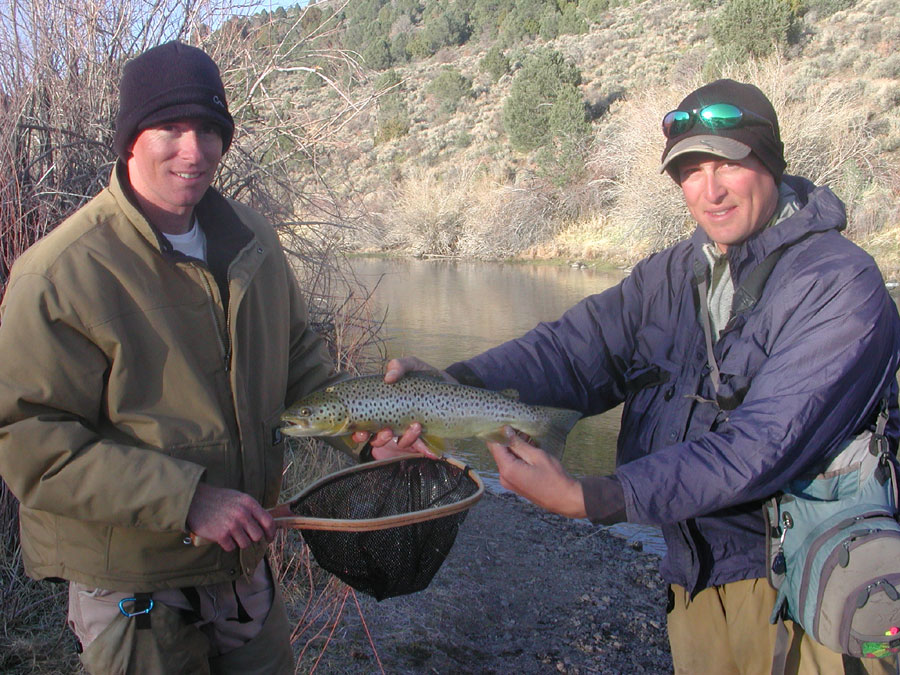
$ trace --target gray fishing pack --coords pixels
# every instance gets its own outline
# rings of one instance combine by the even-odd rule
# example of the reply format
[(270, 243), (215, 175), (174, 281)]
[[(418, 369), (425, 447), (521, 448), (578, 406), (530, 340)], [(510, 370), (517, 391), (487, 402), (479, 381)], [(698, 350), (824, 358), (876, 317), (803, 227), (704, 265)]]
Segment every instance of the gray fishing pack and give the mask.
[(813, 474), (796, 478), (764, 506), (767, 528), (768, 580), (778, 593), (770, 621), (780, 624), (773, 670), (777, 673), (787, 654), (787, 631), (782, 622), (787, 618), (800, 625), (807, 634), (833, 651), (858, 657), (885, 657), (900, 651), (900, 533), (896, 461), (883, 434), (888, 418), (887, 405), (882, 403), (874, 430), (867, 431), (846, 442), (839, 451)]

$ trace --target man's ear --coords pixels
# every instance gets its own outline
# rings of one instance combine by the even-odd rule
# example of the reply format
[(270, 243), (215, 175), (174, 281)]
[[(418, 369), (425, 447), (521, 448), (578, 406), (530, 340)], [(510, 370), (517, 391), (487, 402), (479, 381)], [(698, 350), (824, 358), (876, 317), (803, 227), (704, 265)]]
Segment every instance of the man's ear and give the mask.
[(133, 149), (137, 139), (138, 134), (134, 134), (136, 135), (129, 141), (125, 147), (125, 150), (123, 158), (126, 164), (129, 159), (133, 156)]

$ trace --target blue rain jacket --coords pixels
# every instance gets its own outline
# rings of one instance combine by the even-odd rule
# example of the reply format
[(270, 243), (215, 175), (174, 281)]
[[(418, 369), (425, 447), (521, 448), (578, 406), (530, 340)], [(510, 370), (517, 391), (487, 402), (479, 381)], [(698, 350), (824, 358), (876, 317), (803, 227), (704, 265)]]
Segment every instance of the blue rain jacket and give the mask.
[(709, 240), (699, 226), (690, 239), (644, 259), (619, 285), (584, 299), (553, 323), (543, 323), (524, 335), (450, 368), (466, 367), (490, 389), (515, 388), (526, 402), (566, 407), (592, 416), (624, 402), (615, 474), (623, 486), (629, 522), (661, 525), (667, 546), (661, 576), (696, 593), (707, 587), (766, 575), (762, 501), (840, 446), (841, 442), (871, 426), (880, 400), (888, 399), (890, 416), (887, 434), (896, 453), (898, 426), (896, 373), (900, 351), (900, 318), (873, 258), (840, 234), (846, 222), (844, 205), (830, 190), (787, 175), (785, 179), (805, 205), (797, 214), (727, 250), (735, 289), (770, 252), (786, 246), (753, 310), (734, 316), (722, 331), (713, 349), (723, 378), (720, 394), (742, 401), (729, 412), (715, 404), (698, 304), (695, 274), (709, 271), (700, 246)]

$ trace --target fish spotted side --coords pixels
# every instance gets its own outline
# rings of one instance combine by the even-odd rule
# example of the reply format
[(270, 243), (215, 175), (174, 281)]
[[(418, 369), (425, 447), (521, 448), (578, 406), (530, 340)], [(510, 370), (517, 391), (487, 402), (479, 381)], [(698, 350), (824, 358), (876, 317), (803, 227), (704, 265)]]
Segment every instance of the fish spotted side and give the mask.
[(499, 392), (447, 382), (438, 376), (421, 373), (410, 373), (395, 383), (387, 384), (380, 375), (356, 377), (338, 382), (304, 397), (288, 408), (282, 416), (284, 434), (291, 436), (348, 436), (358, 430), (373, 432), (388, 427), (400, 433), (413, 422), (421, 422), (423, 429), (421, 438), (437, 455), (444, 451), (446, 439), (478, 438), (488, 441), (507, 442), (502, 428), (507, 425), (527, 434), (544, 450), (559, 459), (564, 452), (566, 436), (581, 416), (579, 412), (558, 408), (525, 404), (518, 400), (514, 392)]

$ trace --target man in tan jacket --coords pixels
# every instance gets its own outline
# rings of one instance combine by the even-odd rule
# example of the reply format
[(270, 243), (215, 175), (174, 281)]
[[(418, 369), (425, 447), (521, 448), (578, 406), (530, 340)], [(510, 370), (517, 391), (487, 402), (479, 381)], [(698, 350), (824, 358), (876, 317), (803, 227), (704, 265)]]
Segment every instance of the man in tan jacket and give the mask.
[[(283, 406), (334, 378), (326, 347), (310, 328), (306, 307), (272, 226), (254, 210), (223, 197), (209, 186), (235, 131), (218, 68), (202, 50), (172, 42), (149, 50), (126, 65), (121, 83), (115, 142), (119, 158), (107, 188), (23, 255), (14, 267), (0, 313), (0, 473), (20, 502), (23, 559), (30, 577), (70, 581), (69, 623), (83, 647), (82, 662), (91, 673), (293, 673), (293, 660), (284, 605), (263, 554), (275, 531), (268, 509), (277, 503), (284, 451), (277, 429)], [(218, 544), (194, 548), (183, 541), (188, 530)]]

